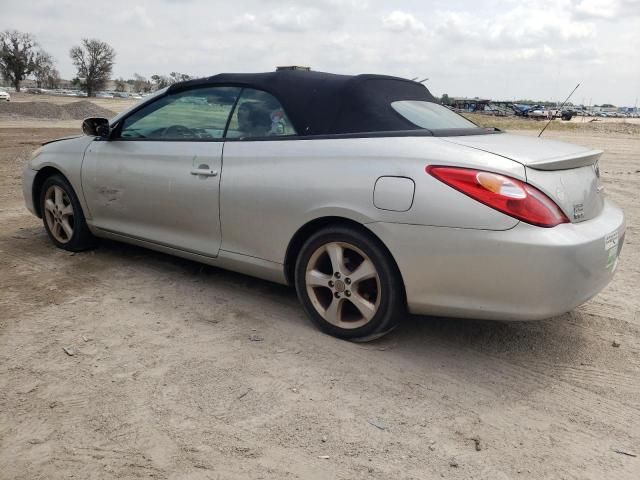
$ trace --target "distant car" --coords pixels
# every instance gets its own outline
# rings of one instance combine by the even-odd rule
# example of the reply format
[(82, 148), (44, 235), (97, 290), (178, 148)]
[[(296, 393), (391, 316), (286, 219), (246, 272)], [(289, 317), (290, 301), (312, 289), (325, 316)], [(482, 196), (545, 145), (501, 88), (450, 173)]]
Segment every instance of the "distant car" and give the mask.
[(93, 247), (97, 236), (124, 241), (277, 282), (294, 285), (303, 308), (319, 328), (337, 337), (362, 340), (376, 338), (395, 328), (407, 313), (506, 320), (542, 319), (565, 313), (600, 292), (614, 275), (625, 232), (624, 213), (602, 195), (598, 164), (602, 151), (543, 138), (515, 135), (479, 126), (440, 105), (422, 83), (379, 75), (348, 76), (306, 71), (279, 71), (255, 74), (226, 74), (174, 84), (111, 119), (89, 118), (83, 124), (85, 136), (51, 142), (36, 151), (23, 172), (23, 189), (27, 208), (40, 217), (53, 244), (73, 252)]
[(521, 104), (512, 104), (511, 107), (514, 112), (516, 116), (520, 116), (525, 117), (528, 113), (531, 108), (530, 106)]
[(570, 109), (563, 109), (562, 111), (558, 112), (558, 116), (563, 120), (566, 121), (570, 121), (573, 117), (574, 116), (579, 115), (577, 114), (579, 113), (574, 110)]
[(545, 119), (550, 118), (551, 114), (550, 111), (547, 110), (543, 107), (539, 108), (532, 108), (532, 109), (528, 111), (527, 116), (531, 118), (538, 119)]
[(98, 98), (114, 98), (114, 95), (110, 93), (106, 92), (100, 92), (96, 94), (97, 99)]
[(3, 90), (0, 90), (0, 101), (10, 101), (11, 97), (9, 93)]

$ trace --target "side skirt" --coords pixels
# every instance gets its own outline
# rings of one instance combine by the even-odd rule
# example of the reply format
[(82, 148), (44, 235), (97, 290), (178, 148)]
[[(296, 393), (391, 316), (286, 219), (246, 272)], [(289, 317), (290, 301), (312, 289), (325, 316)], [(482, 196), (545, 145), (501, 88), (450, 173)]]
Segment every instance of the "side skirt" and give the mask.
[(284, 265), (279, 263), (237, 253), (221, 250), (217, 257), (211, 257), (175, 248), (149, 241), (105, 230), (92, 226), (91, 231), (99, 237), (122, 242), (176, 256), (201, 263), (286, 285), (288, 284), (284, 273)]

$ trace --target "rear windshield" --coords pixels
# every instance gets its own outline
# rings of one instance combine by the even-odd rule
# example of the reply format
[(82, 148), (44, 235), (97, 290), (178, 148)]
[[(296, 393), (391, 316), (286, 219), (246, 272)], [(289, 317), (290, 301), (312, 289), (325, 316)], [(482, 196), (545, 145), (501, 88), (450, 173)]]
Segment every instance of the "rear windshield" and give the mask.
[(460, 115), (441, 105), (432, 102), (413, 100), (403, 100), (401, 101), (395, 101), (391, 103), (392, 108), (403, 117), (418, 127), (429, 130), (452, 129), (465, 129), (478, 128), (478, 126)]

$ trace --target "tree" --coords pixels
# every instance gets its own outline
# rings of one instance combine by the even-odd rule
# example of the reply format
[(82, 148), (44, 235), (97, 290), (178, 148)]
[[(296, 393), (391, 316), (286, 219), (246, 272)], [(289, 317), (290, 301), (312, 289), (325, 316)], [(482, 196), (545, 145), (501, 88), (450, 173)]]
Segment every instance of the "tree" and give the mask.
[(35, 55), (33, 62), (33, 75), (36, 81), (36, 84), (38, 88), (44, 87), (54, 68), (54, 64), (52, 56), (40, 49)]
[(134, 78), (132, 82), (130, 81), (133, 85), (133, 89), (136, 93), (145, 92), (145, 93), (151, 91), (151, 82), (144, 77), (138, 74), (139, 73), (134, 73)]
[(159, 90), (166, 87), (170, 84), (170, 80), (165, 76), (156, 74), (151, 76), (151, 79), (156, 90)]
[(110, 78), (116, 54), (112, 47), (106, 43), (96, 39), (85, 39), (82, 40), (82, 45), (73, 47), (70, 51), (71, 60), (78, 70), (77, 77), (80, 81), (81, 88), (86, 91), (89, 97), (95, 96), (96, 92), (104, 87), (106, 83)]
[(170, 82), (173, 83), (190, 80), (191, 76), (187, 74), (183, 74), (178, 72), (171, 72), (170, 75)]
[(449, 94), (444, 93), (441, 98), (441, 104), (444, 105), (449, 105), (450, 103), (450, 97), (447, 95)]
[(48, 74), (46, 78), (45, 83), (46, 88), (53, 89), (57, 89), (60, 85), (60, 81), (61, 81), (59, 72), (56, 68), (52, 68)]
[(23, 33), (15, 30), (7, 31), (0, 33), (0, 74), (19, 92), (21, 83), (26, 77), (32, 73), (34, 65), (36, 42), (32, 35), (28, 33)]
[(124, 92), (126, 89), (126, 84), (127, 84), (123, 78), (121, 76), (120, 78), (115, 80), (115, 90), (118, 92)]
[(164, 88), (175, 83), (189, 80), (193, 78), (193, 77), (187, 74), (183, 74), (178, 72), (171, 72), (168, 76), (155, 74), (150, 77), (156, 90)]

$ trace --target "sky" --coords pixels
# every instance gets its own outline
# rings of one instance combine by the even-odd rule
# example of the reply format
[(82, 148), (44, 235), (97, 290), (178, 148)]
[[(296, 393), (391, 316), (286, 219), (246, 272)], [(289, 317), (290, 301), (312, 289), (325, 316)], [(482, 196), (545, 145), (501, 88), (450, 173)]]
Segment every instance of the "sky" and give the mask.
[(222, 72), (272, 71), (277, 65), (306, 65), (315, 70), (349, 74), (376, 73), (423, 79), (434, 95), (481, 97), (499, 100), (522, 99), (562, 101), (578, 83), (582, 84), (571, 99), (575, 103), (633, 106), (640, 95), (640, 0), (451, 0), (445, 1), (411, 0), (382, 1), (374, 0), (154, 0), (111, 0), (100, 2), (69, 0), (0, 0), (0, 30), (14, 29), (32, 33), (43, 48), (53, 55), (63, 78), (73, 78), (75, 71), (67, 52), (83, 38), (97, 38), (110, 44), (117, 52), (114, 77), (131, 78), (135, 72), (147, 77), (176, 71), (202, 77)]

